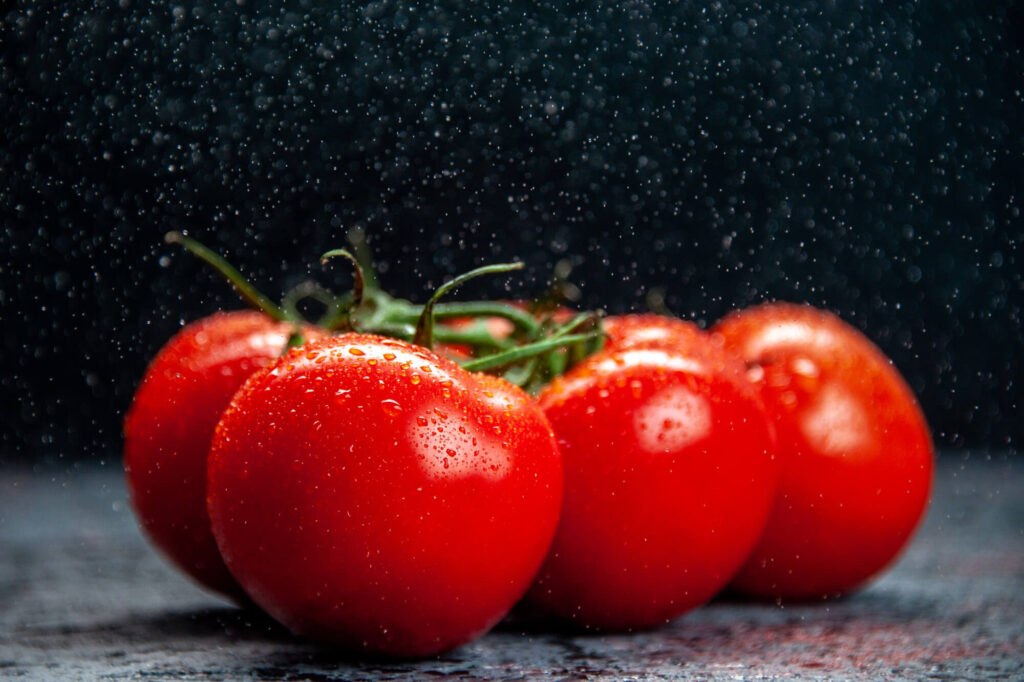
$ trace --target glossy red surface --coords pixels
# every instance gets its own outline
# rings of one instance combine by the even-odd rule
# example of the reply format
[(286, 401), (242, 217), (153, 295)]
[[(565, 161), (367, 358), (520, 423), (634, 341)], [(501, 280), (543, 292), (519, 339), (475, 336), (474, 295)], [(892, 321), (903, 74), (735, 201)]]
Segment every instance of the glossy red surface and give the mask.
[[(124, 421), (125, 441), (124, 463), (131, 501), (140, 524), (154, 543), (177, 565), (204, 586), (237, 599), (244, 597), (223, 563), (212, 536), (205, 501), (206, 461), (213, 430), (234, 393), (252, 373), (282, 354), (292, 328), (256, 312), (240, 311), (216, 314), (186, 326), (166, 344), (150, 364)], [(307, 330), (307, 334), (317, 335), (316, 330)]]
[(351, 333), (294, 351), (251, 379), (236, 396), (219, 425), (210, 456), (208, 504), (217, 541), (229, 568), (257, 604), (298, 634), (352, 648), (394, 656), (428, 656), (467, 642), (492, 627), (526, 591), (548, 548), (557, 521), (562, 492), (562, 462), (549, 424), (536, 404), (519, 389), (497, 378), (472, 374), (422, 348), (400, 341)]
[(565, 465), (565, 496), (561, 519), (552, 548), (527, 599), (534, 607), (582, 626), (612, 629), (644, 628), (659, 625), (707, 601), (725, 585), (746, 558), (763, 528), (774, 494), (776, 472), (771, 431), (757, 397), (738, 364), (700, 334), (686, 342), (678, 341), (670, 348), (641, 348), (606, 352), (593, 356), (551, 385), (539, 396), (558, 438)]
[(805, 306), (771, 304), (733, 313), (714, 328), (726, 347), (743, 358), (775, 424), (779, 444), (780, 484), (770, 520), (753, 554), (732, 585), (737, 590), (762, 597), (815, 598), (853, 590), (890, 563), (907, 542), (925, 512), (932, 477), (933, 453), (928, 427), (910, 389), (886, 357), (859, 332), (831, 314)]

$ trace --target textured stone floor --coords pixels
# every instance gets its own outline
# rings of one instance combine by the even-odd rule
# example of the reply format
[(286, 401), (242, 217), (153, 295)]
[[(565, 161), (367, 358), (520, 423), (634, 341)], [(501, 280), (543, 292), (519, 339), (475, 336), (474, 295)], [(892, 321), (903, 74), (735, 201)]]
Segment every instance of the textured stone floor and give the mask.
[(797, 606), (715, 602), (658, 631), (636, 635), (586, 636), (551, 633), (509, 620), (483, 639), (439, 659), (410, 663), (349, 660), (294, 638), (278, 627), (205, 594), (167, 567), (142, 539), (127, 508), (120, 472), (88, 468), (61, 474), (0, 471), (0, 679), (257, 679), (318, 680), (450, 676), (471, 679), (677, 679), (759, 679), (780, 677), (804, 679), (971, 679), (1024, 678), (1024, 462), (946, 454), (939, 467), (933, 503), (927, 521), (909, 551), (885, 577), (854, 597), (839, 602)]

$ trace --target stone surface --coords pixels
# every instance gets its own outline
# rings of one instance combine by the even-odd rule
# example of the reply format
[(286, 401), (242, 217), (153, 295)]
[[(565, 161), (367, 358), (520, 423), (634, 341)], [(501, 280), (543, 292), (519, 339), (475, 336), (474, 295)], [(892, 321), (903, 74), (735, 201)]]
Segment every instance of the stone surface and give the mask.
[(948, 452), (938, 468), (932, 510), (911, 548), (892, 570), (863, 592), (845, 600), (811, 605), (770, 605), (717, 601), (655, 632), (611, 636), (556, 634), (511, 619), (478, 641), (441, 658), (416, 663), (351, 660), (295, 638), (276, 625), (239, 610), (199, 590), (166, 565), (140, 536), (127, 505), (119, 471), (90, 469), (62, 474), (0, 471), (0, 676), (24, 679), (269, 679), (314, 680), (454, 676), (472, 679), (556, 678), (731, 679), (784, 677), (801, 679), (954, 678), (1024, 678), (1024, 464), (1006, 459), (965, 458)]

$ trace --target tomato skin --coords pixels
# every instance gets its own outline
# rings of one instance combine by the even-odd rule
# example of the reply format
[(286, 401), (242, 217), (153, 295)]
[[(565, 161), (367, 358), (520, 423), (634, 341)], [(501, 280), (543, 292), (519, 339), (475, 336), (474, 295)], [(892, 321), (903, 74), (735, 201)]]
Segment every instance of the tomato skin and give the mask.
[(565, 492), (562, 514), (551, 550), (527, 599), (532, 608), (585, 627), (618, 630), (658, 626), (707, 601), (727, 583), (749, 554), (764, 525), (774, 494), (776, 476), (771, 428), (741, 366), (699, 334), (686, 343), (679, 340), (670, 348), (635, 348), (600, 352), (552, 383), (538, 398), (559, 439), (565, 470)]
[(933, 467), (933, 450), (927, 424), (909, 387), (881, 351), (861, 334), (832, 314), (803, 305), (768, 304), (730, 314), (713, 329), (725, 346), (744, 360), (774, 422), (779, 442), (780, 480), (777, 499), (762, 539), (731, 586), (737, 591), (764, 598), (806, 599), (837, 595), (857, 588), (892, 561), (905, 545), (922, 517), (929, 497)]
[(610, 316), (602, 320), (602, 326), (606, 335), (605, 350), (647, 347), (663, 347), (700, 338), (704, 334), (696, 324), (678, 319), (650, 313)]
[[(138, 521), (151, 540), (180, 568), (205, 587), (240, 601), (246, 598), (223, 563), (211, 533), (205, 498), (206, 460), (215, 426), (234, 393), (251, 374), (281, 354), (293, 328), (254, 311), (240, 311), (215, 314), (185, 326), (163, 347), (149, 365), (124, 422), (125, 445), (124, 462), (130, 499)], [(306, 329), (307, 335), (320, 336), (316, 329)]]
[(295, 632), (317, 640), (377, 654), (404, 657), (431, 656), (467, 642), (492, 627), (526, 591), (551, 541), (563, 493), (561, 459), (550, 426), (540, 409), (524, 392), (498, 378), (473, 374), (423, 348), (397, 340), (349, 333), (291, 353), (247, 381), (223, 416), (212, 445), (208, 473), (208, 503), (214, 534), (228, 567), (255, 602)]

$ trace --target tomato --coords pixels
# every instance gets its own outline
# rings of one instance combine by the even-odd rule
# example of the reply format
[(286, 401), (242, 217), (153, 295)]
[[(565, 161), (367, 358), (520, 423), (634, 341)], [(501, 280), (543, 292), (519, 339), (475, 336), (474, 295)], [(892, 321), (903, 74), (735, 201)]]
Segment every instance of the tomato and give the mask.
[(703, 333), (694, 323), (660, 315), (648, 313), (606, 317), (602, 322), (603, 329), (606, 335), (605, 349), (618, 349), (638, 347), (659, 347), (698, 337)]
[(749, 554), (762, 529), (774, 497), (775, 471), (772, 434), (765, 414), (739, 363), (714, 346), (705, 333), (682, 334), (670, 346), (602, 350), (553, 382), (538, 398), (554, 429), (564, 458), (565, 494), (561, 518), (552, 547), (528, 596), (528, 606), (585, 627), (607, 629), (645, 628), (662, 624), (708, 600), (727, 583)]
[(228, 567), (254, 601), (291, 630), (311, 638), (373, 653), (407, 657), (432, 655), (467, 642), (492, 627), (526, 591), (547, 550), (557, 522), (562, 492), (561, 460), (550, 425), (536, 404), (522, 391), (501, 379), (469, 372), (423, 348), (402, 341), (348, 333), (292, 352), (249, 380), (236, 395), (217, 428), (209, 459), (208, 502), (213, 532)]
[[(124, 422), (125, 442), (124, 462), (130, 498), (138, 520), (147, 535), (173, 562), (202, 585), (236, 599), (244, 599), (244, 595), (224, 565), (212, 536), (205, 502), (206, 460), (215, 426), (234, 393), (252, 373), (282, 354), (293, 328), (256, 312), (218, 313), (185, 327), (161, 350), (149, 366)], [(307, 335), (320, 335), (315, 329), (306, 329)]]
[(798, 599), (828, 596), (852, 591), (889, 564), (907, 542), (922, 517), (928, 499), (934, 462), (928, 427), (910, 389), (885, 356), (859, 332), (831, 314), (805, 306), (772, 303), (729, 315), (714, 328), (726, 347), (743, 359), (775, 425), (779, 441), (780, 479), (777, 498), (764, 533), (752, 555), (732, 585), (737, 590), (754, 596)]

